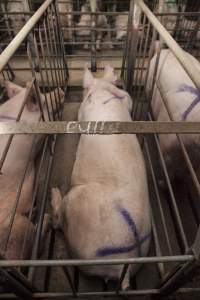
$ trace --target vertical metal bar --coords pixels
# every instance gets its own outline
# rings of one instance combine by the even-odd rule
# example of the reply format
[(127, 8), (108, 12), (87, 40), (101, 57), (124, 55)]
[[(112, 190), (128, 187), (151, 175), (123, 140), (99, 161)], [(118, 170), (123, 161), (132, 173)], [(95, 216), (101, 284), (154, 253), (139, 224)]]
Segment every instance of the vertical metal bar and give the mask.
[[(52, 166), (54, 158), (54, 155), (50, 155), (49, 161), (48, 163), (47, 172), (45, 180), (44, 187), (42, 195), (41, 204), (39, 212), (39, 217), (37, 225), (36, 233), (35, 238), (31, 259), (37, 259), (38, 255), (39, 248), (41, 237), (43, 223), (45, 210), (47, 201), (47, 197), (49, 182), (50, 179)], [(35, 273), (35, 268), (33, 267), (29, 269), (29, 272), (28, 277), (31, 282), (33, 282)], [(55, 146), (56, 142), (56, 137), (55, 140), (52, 140), (52, 144), (53, 152), (54, 153)]]
[(141, 66), (141, 71), (140, 76), (141, 74), (140, 81), (138, 95), (138, 99), (140, 99), (142, 100), (141, 105), (141, 109), (139, 114), (138, 115), (141, 121), (142, 117), (144, 101), (146, 100), (145, 96), (145, 92), (142, 89), (142, 85), (144, 88), (145, 82), (145, 78), (144, 74), (145, 70), (145, 59), (147, 55), (147, 48), (149, 40), (150, 28), (150, 23), (148, 23), (147, 28), (145, 41), (143, 54)]
[[(63, 71), (64, 83), (68, 81), (69, 76), (67, 64), (65, 52), (65, 50), (63, 36), (59, 31), (59, 37), (60, 41), (61, 51), (63, 59), (63, 63), (64, 69)], [(60, 16), (57, 10), (57, 6), (55, 6), (55, 11), (57, 23), (57, 28), (59, 28), (61, 23), (60, 18)], [(66, 94), (66, 90), (68, 89), (65, 89), (65, 96)]]
[[(54, 54), (53, 51), (52, 40), (50, 26), (48, 16), (48, 12), (45, 17), (45, 24), (44, 28), (45, 34), (45, 40), (47, 48), (47, 51), (46, 56), (48, 59), (48, 61), (50, 66), (51, 72), (50, 70), (51, 78), (52, 82), (54, 87), (56, 87), (55, 78), (55, 73), (51, 70), (54, 68), (55, 70), (55, 64), (53, 67), (53, 63), (51, 59), (51, 53), (52, 55)], [(54, 93), (56, 108), (57, 112), (59, 110), (58, 101), (57, 103), (57, 98), (56, 93), (54, 88)]]
[[(52, 13), (53, 7), (53, 3), (50, 7), (51, 21), (51, 23), (53, 31), (54, 46), (55, 54), (55, 61), (57, 81), (57, 86), (60, 86), (61, 84), (61, 79), (59, 69), (58, 56), (59, 58), (58, 44), (56, 38), (57, 34), (55, 34), (55, 29), (56, 29), (58, 28), (54, 25), (58, 23), (55, 22), (55, 17)], [(61, 104), (60, 94), (58, 92), (59, 101), (60, 103), (58, 104)]]
[[(50, 121), (53, 116), (53, 120), (54, 118), (54, 111), (53, 104), (52, 95), (50, 92), (50, 99), (52, 111), (52, 117), (49, 110), (49, 107), (45, 88), (45, 84), (43, 76), (43, 72), (40, 68), (40, 61), (38, 61), (39, 63), (39, 68), (41, 79), (42, 84), (43, 88), (43, 93), (45, 98), (45, 102), (47, 109), (48, 117)], [(50, 86), (49, 81), (48, 73), (47, 69), (46, 58), (44, 47), (42, 39), (41, 30), (40, 26), (39, 29), (39, 37), (41, 50), (43, 59), (44, 67), (46, 75), (46, 81), (48, 86)], [(38, 57), (39, 56), (38, 49), (37, 47), (36, 52)]]
[(8, 230), (6, 234), (5, 242), (4, 246), (0, 247), (2, 248), (2, 251), (6, 252), (7, 250), (8, 245), (11, 233), (13, 226), (16, 213), (20, 198), (24, 182), (28, 171), (30, 162), (31, 162), (31, 158), (33, 154), (33, 152), (35, 145), (35, 139), (33, 139), (33, 141), (31, 145), (30, 154), (29, 152), (28, 158), (26, 162), (25, 168), (23, 174), (22, 172), (22, 177), (17, 191), (16, 198), (12, 209), (11, 216), (9, 221)]
[[(145, 16), (143, 17), (142, 30), (139, 29), (140, 31), (138, 38), (139, 44), (136, 63), (136, 68), (138, 68), (139, 69), (135, 72), (134, 81), (134, 86), (136, 89), (136, 93), (134, 95), (134, 103), (135, 101), (134, 110), (134, 114), (132, 114), (133, 119), (136, 120), (137, 116), (137, 112), (139, 105), (140, 100), (138, 96), (139, 82), (138, 82), (140, 77), (138, 75), (142, 73), (142, 69), (140, 72), (140, 65), (142, 54), (142, 52), (143, 36), (144, 30), (146, 17)], [(139, 26), (140, 28), (140, 25)]]
[[(52, 28), (52, 22), (50, 22), (50, 19), (52, 19), (51, 10), (51, 9), (49, 6), (47, 12), (48, 12), (47, 16), (47, 20), (48, 26), (47, 25), (48, 30), (50, 45), (51, 54), (56, 55), (55, 45), (54, 40), (55, 42), (55, 35), (54, 28)], [(54, 57), (52, 61), (52, 63), (54, 68), (55, 82), (57, 84), (53, 84), (58, 87), (59, 85), (58, 83), (57, 68)], [(61, 100), (56, 97), (56, 92), (54, 91), (56, 105), (57, 111), (57, 115), (59, 119), (59, 105), (58, 100)], [(57, 89), (57, 94), (59, 94), (58, 90)], [(52, 78), (53, 78), (53, 74), (52, 74)], [(51, 74), (52, 72), (52, 70), (51, 69)], [(53, 36), (52, 34), (53, 31)], [(48, 41), (47, 42), (48, 44)]]
[(155, 133), (154, 136), (160, 159), (162, 164), (162, 166), (165, 176), (165, 178), (169, 192), (171, 201), (173, 206), (174, 212), (176, 216), (175, 221), (180, 234), (180, 239), (182, 251), (186, 251), (189, 249), (188, 244), (183, 227), (183, 226), (178, 209), (176, 202), (175, 196), (172, 188), (167, 170), (165, 162), (162, 151), (161, 151), (158, 139), (158, 138)]
[(134, 4), (134, 0), (131, 0), (130, 3), (129, 16), (128, 14), (127, 30), (126, 41), (125, 43), (126, 47), (124, 47), (122, 63), (121, 74), (121, 78), (126, 82), (127, 79), (125, 73), (126, 64), (128, 53), (129, 52), (128, 49), (130, 45), (131, 39), (131, 34), (132, 22), (133, 16)]
[(131, 37), (130, 46), (127, 63), (127, 78), (126, 89), (129, 94), (132, 95), (133, 79), (135, 64), (136, 63), (137, 51), (138, 42), (139, 34), (140, 15), (140, 11), (141, 12), (139, 8), (135, 3), (134, 5), (134, 10), (132, 26), (132, 33)]
[(90, 0), (91, 14), (91, 28), (92, 26), (91, 35), (91, 70), (92, 72), (96, 72), (97, 67), (96, 64), (96, 36), (97, 21), (97, 17), (94, 13), (96, 12), (97, 4), (96, 5), (96, 0)]
[(158, 187), (156, 180), (154, 169), (152, 163), (150, 154), (148, 144), (146, 140), (146, 138), (144, 138), (144, 145), (147, 158), (148, 164), (149, 164), (150, 172), (153, 181), (153, 185), (157, 201), (158, 208), (160, 213), (161, 220), (167, 244), (169, 255), (173, 255), (173, 253), (172, 249), (168, 232), (166, 220), (165, 222), (165, 214), (164, 214), (162, 206), (159, 192)]
[[(28, 217), (28, 218), (31, 223), (31, 219), (33, 214), (33, 210), (35, 205), (37, 193), (38, 192), (39, 184), (41, 173), (42, 168), (44, 161), (47, 148), (48, 138), (47, 136), (46, 138), (43, 147), (43, 148), (40, 161), (39, 164), (38, 170), (36, 175), (35, 176), (36, 180), (35, 178), (34, 189), (32, 195), (31, 205)], [(23, 259), (24, 255), (25, 247), (27, 240), (27, 239), (29, 236), (30, 222), (26, 231), (23, 244), (22, 247), (21, 255), (21, 259)]]
[(62, 75), (63, 75), (63, 73), (61, 69), (62, 69), (62, 53), (60, 37), (60, 32), (58, 26), (58, 22), (56, 12), (56, 8), (55, 3), (53, 7), (52, 7), (54, 10), (54, 15), (55, 19), (54, 21), (56, 32), (56, 37), (57, 41), (56, 39), (57, 51), (57, 63), (59, 70), (60, 68), (59, 75), (59, 80), (60, 80), (59, 84), (60, 86), (64, 85), (64, 79)]
[(64, 272), (65, 276), (66, 276), (68, 281), (74, 297), (78, 296), (77, 295), (76, 290), (75, 288), (69, 272), (67, 267), (63, 266), (62, 268)]

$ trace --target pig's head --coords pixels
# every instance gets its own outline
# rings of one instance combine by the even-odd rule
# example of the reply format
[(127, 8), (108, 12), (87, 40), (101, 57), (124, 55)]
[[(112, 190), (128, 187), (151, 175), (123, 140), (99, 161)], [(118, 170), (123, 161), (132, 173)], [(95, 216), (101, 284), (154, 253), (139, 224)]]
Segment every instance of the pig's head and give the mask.
[[(91, 15), (90, 13), (88, 14), (82, 14), (80, 18), (79, 23), (76, 25), (79, 27), (90, 27), (91, 25)], [(83, 28), (81, 28), (77, 31), (77, 35), (80, 36), (89, 36), (91, 31)], [(87, 3), (83, 5), (81, 9), (81, 12), (86, 13), (91, 11), (89, 3)]]
[[(34, 113), (38, 113), (40, 112), (40, 108), (39, 101), (35, 88), (28, 83), (26, 87), (26, 88), (20, 86), (13, 83), (14, 82), (6, 81), (5, 83), (5, 87), (9, 99), (6, 104), (8, 107), (8, 102), (10, 103), (10, 107), (18, 114), (19, 111), (24, 101), (25, 97), (27, 97), (26, 104), (23, 113), (23, 117), (25, 116), (25, 112)], [(61, 88), (57, 88), (56, 90), (47, 94), (46, 95), (46, 99), (45, 101), (45, 96), (44, 95), (40, 93), (40, 98), (44, 113), (46, 116), (47, 110), (46, 105), (46, 100), (49, 109), (50, 113), (52, 113), (52, 107), (51, 102), (52, 102), (54, 112), (56, 109), (56, 100), (55, 98), (59, 99), (58, 95), (60, 95), (61, 103), (62, 105), (64, 101), (64, 93)]]
[[(115, 97), (121, 100), (131, 113), (132, 105), (132, 101), (128, 93), (127, 92), (116, 87), (117, 80), (117, 76), (114, 72), (114, 69), (109, 65), (107, 65), (106, 67), (105, 65), (103, 77), (99, 78), (95, 78), (90, 71), (86, 65), (83, 81), (84, 93), (84, 99), (88, 98), (88, 96), (94, 94), (94, 93), (98, 94), (98, 99), (102, 99), (102, 102), (105, 102), (107, 98), (108, 99), (112, 97)], [(92, 101), (97, 101), (94, 96)]]

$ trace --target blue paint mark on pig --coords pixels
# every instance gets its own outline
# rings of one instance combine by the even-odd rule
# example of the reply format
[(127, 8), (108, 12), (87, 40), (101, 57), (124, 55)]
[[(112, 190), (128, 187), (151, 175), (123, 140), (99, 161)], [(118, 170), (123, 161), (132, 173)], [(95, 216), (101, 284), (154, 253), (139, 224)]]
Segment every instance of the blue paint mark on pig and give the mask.
[(137, 250), (138, 251), (138, 255), (141, 256), (142, 254), (141, 248), (142, 244), (150, 238), (151, 234), (152, 233), (149, 233), (141, 237), (139, 233), (139, 231), (133, 218), (130, 214), (126, 209), (119, 206), (118, 205), (117, 209), (120, 214), (121, 215), (128, 226), (133, 235), (133, 240), (136, 242), (132, 244), (127, 246), (121, 245), (123, 246), (113, 247), (109, 247), (109, 246), (98, 249), (96, 253), (96, 256), (100, 257), (104, 256), (108, 256), (110, 255), (127, 253), (132, 251)]
[(200, 91), (194, 87), (192, 86), (186, 85), (188, 84), (184, 84), (182, 85), (181, 85), (179, 89), (178, 88), (177, 92), (187, 92), (197, 97), (195, 97), (195, 98), (188, 107), (183, 113), (182, 116), (182, 120), (186, 120), (187, 117), (193, 109), (199, 102), (200, 104)]

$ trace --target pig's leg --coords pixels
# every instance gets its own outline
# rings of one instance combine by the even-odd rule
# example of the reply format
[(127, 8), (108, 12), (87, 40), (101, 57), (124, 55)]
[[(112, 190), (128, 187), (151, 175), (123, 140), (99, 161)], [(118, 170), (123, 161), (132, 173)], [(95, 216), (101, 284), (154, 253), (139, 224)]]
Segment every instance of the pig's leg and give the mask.
[(51, 203), (53, 211), (53, 228), (56, 229), (61, 228), (62, 224), (61, 223), (61, 217), (62, 213), (61, 209), (62, 203), (62, 197), (59, 189), (57, 188), (52, 188), (51, 193)]
[(122, 284), (122, 290), (128, 290), (130, 286), (130, 273), (129, 269), (128, 269), (125, 276), (123, 281)]

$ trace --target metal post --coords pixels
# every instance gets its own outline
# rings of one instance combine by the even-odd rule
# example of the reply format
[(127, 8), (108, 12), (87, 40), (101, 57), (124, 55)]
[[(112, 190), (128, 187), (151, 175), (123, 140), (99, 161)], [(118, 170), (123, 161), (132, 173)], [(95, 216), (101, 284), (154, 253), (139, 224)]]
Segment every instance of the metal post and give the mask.
[(93, 13), (95, 13), (97, 9), (97, 5), (96, 0), (90, 0), (91, 14), (91, 28), (92, 26), (91, 35), (91, 43), (92, 41), (91, 48), (91, 70), (92, 72), (96, 72), (97, 68), (96, 63), (96, 30), (95, 30), (97, 26), (97, 16)]
[(132, 90), (134, 74), (134, 70), (136, 61), (137, 49), (139, 37), (139, 29), (140, 21), (141, 11), (137, 4), (135, 2), (134, 4), (133, 15), (131, 33), (132, 33), (130, 39), (130, 46), (128, 55), (127, 59), (127, 74), (126, 89), (131, 96), (132, 94)]

